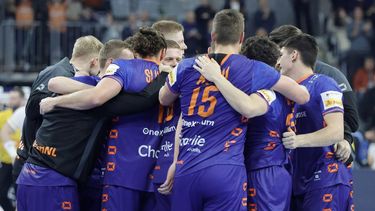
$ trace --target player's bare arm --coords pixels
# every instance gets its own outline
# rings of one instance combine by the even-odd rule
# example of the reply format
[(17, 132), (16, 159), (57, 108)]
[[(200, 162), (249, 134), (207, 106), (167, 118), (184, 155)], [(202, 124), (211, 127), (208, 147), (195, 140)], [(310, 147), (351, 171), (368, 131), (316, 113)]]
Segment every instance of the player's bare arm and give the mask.
[(48, 85), (48, 89), (52, 92), (60, 94), (68, 94), (87, 89), (93, 88), (93, 86), (85, 84), (67, 77), (59, 76), (57, 77), (55, 77), (49, 80)]
[(80, 91), (67, 95), (57, 97), (53, 98), (47, 98), (42, 100), (40, 104), (40, 109), (42, 114), (50, 112), (54, 107), (61, 107), (73, 109), (78, 110), (85, 110), (93, 108), (100, 106), (115, 96), (120, 92), (122, 88), (120, 84), (114, 79), (108, 78), (104, 78), (99, 82), (97, 86), (90, 89)]
[(160, 89), (159, 94), (159, 100), (160, 104), (164, 106), (168, 106), (172, 104), (179, 96), (179, 95), (172, 92), (169, 88), (167, 84), (166, 84)]
[(300, 85), (290, 78), (286, 76), (282, 75), (281, 76), (279, 80), (272, 88), (274, 90), (280, 93), (287, 98), (299, 104), (304, 104), (308, 102), (310, 98), (310, 96), (307, 90), (304, 86)]
[(283, 133), (283, 139), (282, 139), (284, 146), (288, 149), (293, 149), (303, 147), (323, 147), (328, 146), (339, 143), (343, 140), (343, 133), (344, 129), (343, 122), (343, 113), (339, 112), (330, 113), (325, 115), (324, 120), (327, 126), (322, 129), (312, 133), (297, 135), (291, 130)]
[(180, 137), (182, 129), (182, 115), (180, 115), (176, 129), (175, 135), (174, 152), (173, 162), (169, 168), (168, 171), (166, 180), (158, 189), (159, 192), (163, 194), (170, 194), (173, 187), (174, 175), (175, 175), (177, 160), (178, 162), (179, 151), (180, 141)]
[[(231, 106), (234, 109), (246, 118), (250, 118), (262, 115), (267, 112), (268, 108), (268, 103), (263, 99), (267, 99), (267, 97), (262, 97), (258, 94), (254, 94), (248, 95), (230, 83), (221, 73), (220, 69), (220, 65), (214, 60), (210, 59), (206, 56), (201, 56), (196, 59), (196, 65), (193, 67), (198, 71), (208, 80), (213, 82), (223, 95), (226, 100)], [(271, 90), (267, 92), (272, 92)], [(272, 93), (269, 94), (272, 95)]]

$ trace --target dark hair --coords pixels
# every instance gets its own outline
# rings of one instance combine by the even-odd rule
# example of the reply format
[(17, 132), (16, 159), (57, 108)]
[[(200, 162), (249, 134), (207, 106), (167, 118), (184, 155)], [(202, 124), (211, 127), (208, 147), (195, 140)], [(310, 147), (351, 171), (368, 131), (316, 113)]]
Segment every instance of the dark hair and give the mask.
[(14, 92), (18, 92), (18, 93), (22, 99), (23, 98), (25, 97), (25, 94), (22, 88), (18, 86), (16, 86), (12, 88), (11, 91)]
[(300, 29), (292, 25), (283, 25), (271, 31), (269, 35), (269, 39), (279, 45), (290, 37), (303, 33)]
[(303, 33), (289, 38), (284, 42), (280, 46), (285, 48), (289, 51), (295, 50), (299, 52), (301, 59), (301, 60), (305, 65), (309, 67), (314, 68), (316, 61), (319, 49), (316, 41), (315, 38), (310, 35)]
[(166, 34), (173, 33), (181, 31), (183, 32), (184, 30), (183, 26), (181, 24), (171, 20), (162, 20), (155, 22), (152, 26), (152, 28), (158, 31), (164, 35)]
[(240, 53), (249, 58), (252, 59), (256, 60), (261, 61), (273, 67), (275, 67), (277, 61), (281, 54), (278, 45), (266, 37), (255, 36), (247, 39), (246, 40), (242, 46), (241, 51)]
[(241, 35), (244, 31), (244, 19), (243, 15), (239, 12), (235, 10), (230, 9), (226, 9), (221, 11), (216, 14), (213, 20), (213, 27), (212, 32), (216, 34), (216, 41), (218, 44), (227, 45), (234, 44), (238, 42), (239, 42)]
[(134, 36), (129, 36), (131, 37), (126, 38), (124, 41), (125, 44), (127, 49), (132, 50), (130, 51), (134, 51)]
[(166, 49), (167, 47), (166, 41), (161, 33), (150, 27), (142, 27), (133, 37), (133, 46), (135, 53), (137, 53), (140, 57), (145, 58), (143, 57), (153, 56), (157, 55), (162, 49)]
[(120, 40), (109, 40), (109, 41), (105, 43), (102, 49), (100, 50), (99, 55), (99, 60), (100, 68), (104, 68), (105, 66), (106, 61), (111, 58), (116, 59), (120, 57), (121, 53), (124, 49), (128, 48), (128, 46), (124, 41)]

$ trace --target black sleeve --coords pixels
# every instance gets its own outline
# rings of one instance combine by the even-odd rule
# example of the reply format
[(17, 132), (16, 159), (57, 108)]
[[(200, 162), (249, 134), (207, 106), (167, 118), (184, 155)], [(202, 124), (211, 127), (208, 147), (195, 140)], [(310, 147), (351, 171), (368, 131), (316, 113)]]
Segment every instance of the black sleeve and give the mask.
[(101, 114), (108, 116), (116, 116), (127, 115), (136, 113), (144, 111), (150, 109), (159, 103), (159, 90), (165, 83), (168, 73), (162, 73), (140, 93), (132, 94), (122, 92), (114, 98), (109, 101), (99, 108)]
[(350, 132), (354, 132), (358, 130), (359, 124), (359, 120), (357, 107), (355, 95), (354, 95), (353, 91), (348, 91), (343, 93), (343, 97), (344, 115), (344, 121), (350, 131)]

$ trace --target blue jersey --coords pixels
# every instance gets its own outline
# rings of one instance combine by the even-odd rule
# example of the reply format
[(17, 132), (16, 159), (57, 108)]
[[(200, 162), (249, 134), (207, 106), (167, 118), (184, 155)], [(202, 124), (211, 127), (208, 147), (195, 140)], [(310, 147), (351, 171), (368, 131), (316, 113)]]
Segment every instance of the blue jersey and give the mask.
[[(303, 194), (310, 191), (339, 184), (349, 185), (351, 178), (350, 170), (342, 162), (338, 161), (334, 155), (334, 145), (326, 147), (320, 147), (298, 148), (295, 150), (292, 159), (294, 172), (293, 177), (293, 191), (295, 195)], [(296, 130), (296, 134), (305, 134), (315, 132), (325, 127), (324, 119), (324, 115), (336, 112), (343, 112), (342, 93), (340, 89), (334, 80), (326, 76), (317, 74), (312, 74), (299, 83), (306, 87), (310, 94), (310, 101), (303, 105), (295, 105)]]
[(166, 107), (164, 111), (166, 111), (164, 115), (165, 116), (163, 126), (163, 135), (160, 147), (159, 146), (159, 151), (157, 163), (154, 170), (154, 178), (153, 182), (157, 184), (163, 183), (166, 179), (167, 173), (169, 168), (173, 161), (175, 136), (177, 124), (181, 113), (180, 102), (176, 101), (172, 106)]
[[(242, 121), (244, 118), (232, 108), (214, 84), (208, 81), (197, 71), (193, 68), (195, 58), (190, 58), (182, 61), (168, 77), (167, 82), (169, 89), (173, 92), (180, 95), (181, 108), (183, 120), (182, 133), (176, 176), (194, 172), (210, 166), (223, 164), (244, 166), (244, 160), (243, 152), (247, 126), (246, 121)], [(226, 55), (221, 62), (222, 74), (236, 87), (248, 94), (263, 89), (269, 89), (274, 86), (280, 77), (280, 74), (271, 67), (261, 62), (250, 60), (241, 55), (232, 54), (234, 55)]]
[(245, 146), (245, 163), (247, 171), (277, 165), (282, 165), (288, 163), (288, 156), (281, 140), (283, 132), (287, 131), (287, 127), (290, 126), (292, 113), (291, 105), (285, 97), (276, 92), (275, 99), (271, 101), (268, 111), (264, 115), (249, 119), (248, 128)]
[[(163, 119), (159, 118), (163, 110), (161, 106), (157, 106), (145, 112), (131, 115), (123, 116), (114, 119), (114, 124), (110, 132), (109, 137), (107, 151), (107, 162), (104, 180), (104, 185), (115, 185), (143, 191), (153, 191), (152, 182), (153, 177), (152, 173), (155, 165), (158, 154), (158, 149), (162, 134), (161, 126)], [(134, 93), (139, 92), (155, 79), (159, 73), (158, 64), (152, 61), (137, 59), (131, 60), (117, 60), (109, 66), (104, 77), (108, 77), (114, 79), (123, 87), (123, 91)]]
[(71, 79), (81, 82), (82, 83), (88, 84), (86, 85), (96, 86), (100, 80), (101, 79), (97, 76), (76, 76)]

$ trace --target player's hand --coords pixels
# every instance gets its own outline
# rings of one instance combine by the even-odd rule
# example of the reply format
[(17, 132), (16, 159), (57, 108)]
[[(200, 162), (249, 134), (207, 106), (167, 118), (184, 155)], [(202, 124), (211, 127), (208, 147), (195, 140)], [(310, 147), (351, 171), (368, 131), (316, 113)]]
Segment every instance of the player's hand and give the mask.
[(172, 72), (173, 68), (171, 66), (167, 65), (160, 64), (159, 66), (159, 70), (162, 72), (167, 72), (168, 73)]
[(340, 161), (344, 163), (348, 160), (351, 154), (351, 148), (349, 142), (345, 140), (344, 140), (334, 145), (334, 146), (336, 158)]
[(169, 168), (168, 171), (166, 180), (158, 189), (158, 191), (162, 194), (167, 195), (171, 193), (173, 187), (175, 171), (176, 171), (176, 164), (174, 161)]
[(297, 136), (294, 131), (291, 130), (291, 128), (288, 128), (288, 131), (283, 133), (283, 137), (282, 140), (283, 144), (286, 149), (296, 149), (298, 147), (298, 143)]
[(222, 77), (221, 73), (221, 69), (219, 64), (213, 59), (211, 59), (206, 56), (199, 56), (195, 61), (196, 64), (193, 67), (198, 71), (208, 80), (214, 82)]
[(49, 112), (53, 109), (54, 109), (55, 105), (54, 103), (54, 99), (50, 97), (48, 97), (46, 98), (41, 100), (40, 105), (40, 114), (42, 114), (42, 115)]

